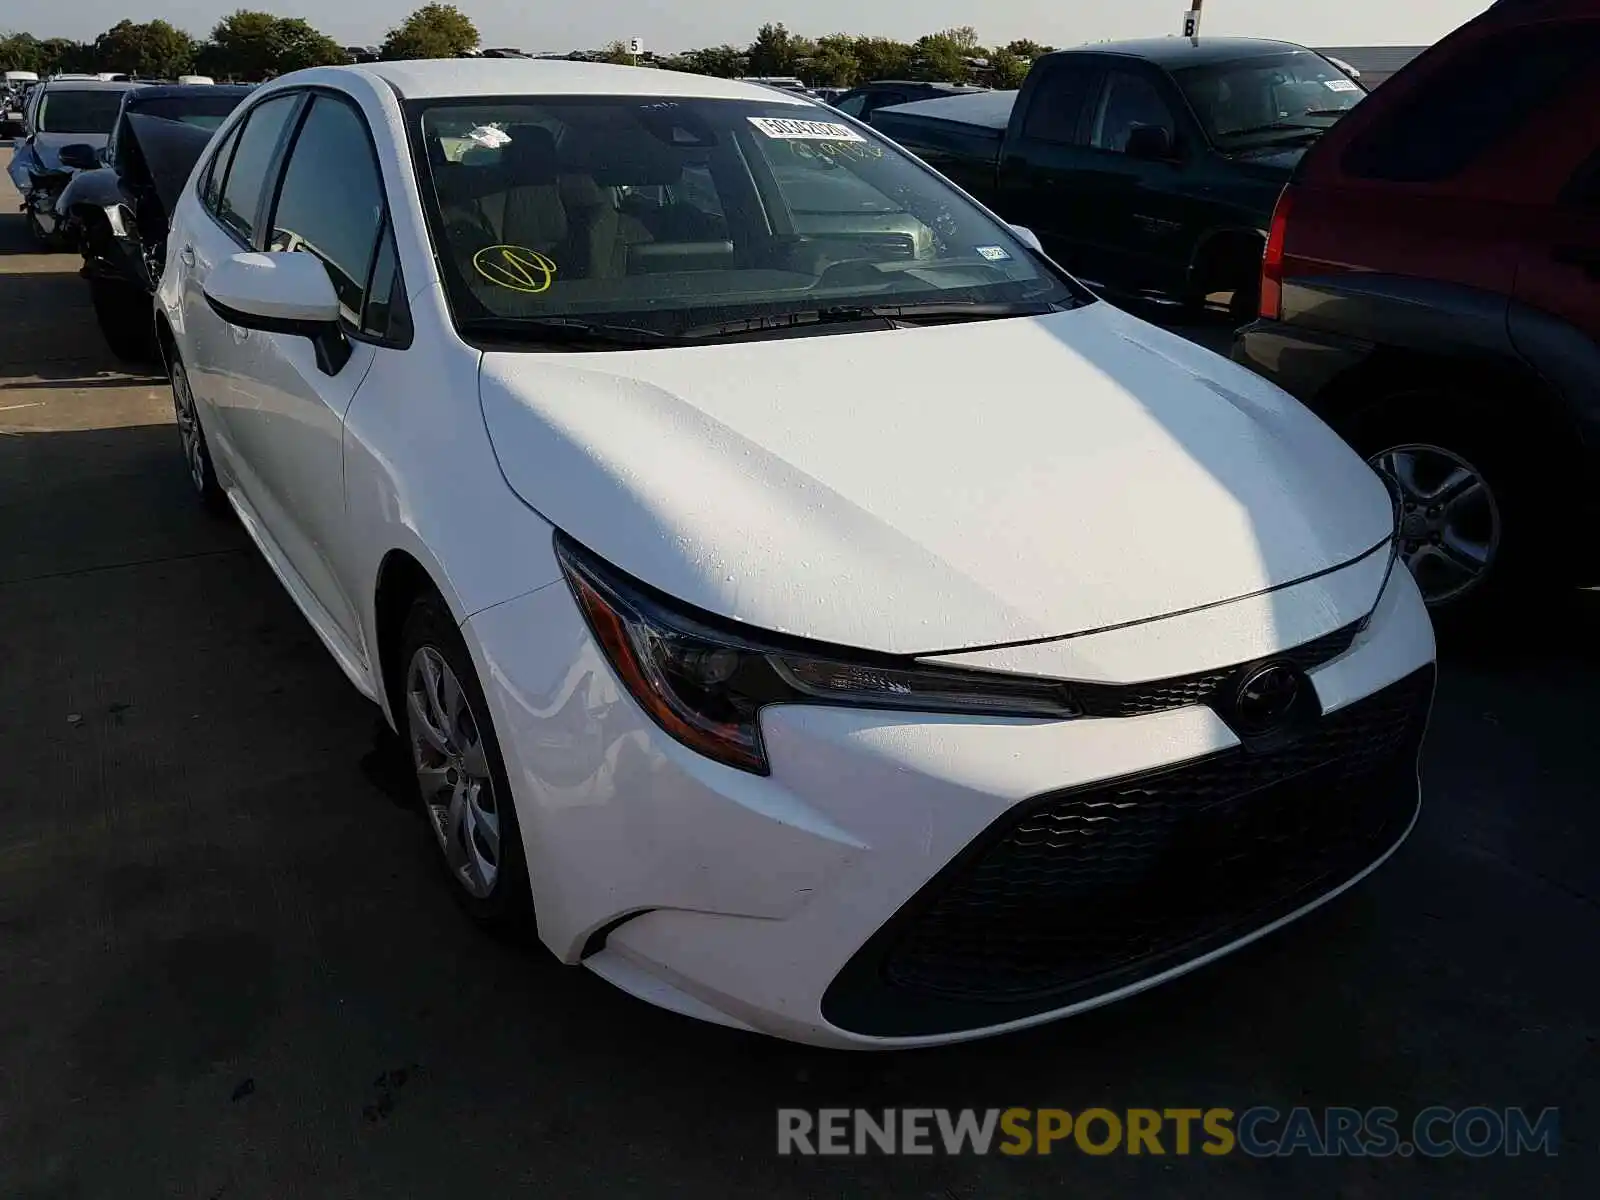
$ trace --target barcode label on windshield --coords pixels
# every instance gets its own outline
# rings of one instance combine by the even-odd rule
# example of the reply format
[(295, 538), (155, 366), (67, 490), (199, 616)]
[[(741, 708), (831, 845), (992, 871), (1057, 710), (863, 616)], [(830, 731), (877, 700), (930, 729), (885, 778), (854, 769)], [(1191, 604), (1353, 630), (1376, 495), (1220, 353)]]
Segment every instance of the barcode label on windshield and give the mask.
[(1330, 90), (1337, 92), (1354, 92), (1359, 90), (1357, 84), (1353, 81), (1349, 79), (1334, 79), (1325, 81), (1325, 86)]
[(844, 124), (783, 118), (749, 117), (750, 123), (767, 137), (777, 139), (862, 142), (866, 140)]

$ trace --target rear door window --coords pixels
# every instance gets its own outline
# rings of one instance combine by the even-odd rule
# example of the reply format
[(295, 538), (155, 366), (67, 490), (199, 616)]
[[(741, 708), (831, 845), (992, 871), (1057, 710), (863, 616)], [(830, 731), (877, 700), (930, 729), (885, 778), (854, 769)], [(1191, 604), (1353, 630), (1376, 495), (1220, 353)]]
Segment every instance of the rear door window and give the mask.
[(250, 112), (232, 157), (221, 191), (217, 212), (218, 219), (247, 244), (253, 244), (258, 221), (270, 172), (291, 117), (297, 110), (302, 97), (297, 92), (267, 99)]
[(222, 185), (242, 128), (242, 123), (232, 129), (212, 156), (207, 166), (202, 185), (201, 193), (203, 205), (214, 215), (218, 215)]
[(1091, 143), (1095, 148), (1124, 154), (1133, 129), (1143, 126), (1164, 128), (1172, 141), (1176, 140), (1175, 122), (1169, 107), (1154, 84), (1145, 75), (1113, 70), (1108, 76), (1107, 84), (1092, 131)]
[(1088, 64), (1062, 62), (1049, 68), (1034, 90), (1023, 124), (1023, 136), (1029, 139), (1064, 144), (1079, 144), (1083, 116), (1098, 73)]
[(1403, 183), (1433, 183), (1454, 178), (1490, 150), (1531, 125), (1576, 82), (1600, 62), (1600, 21), (1546, 23), (1481, 40), (1423, 81), (1414, 93), (1351, 143), (1342, 157), (1343, 170), (1354, 178)]

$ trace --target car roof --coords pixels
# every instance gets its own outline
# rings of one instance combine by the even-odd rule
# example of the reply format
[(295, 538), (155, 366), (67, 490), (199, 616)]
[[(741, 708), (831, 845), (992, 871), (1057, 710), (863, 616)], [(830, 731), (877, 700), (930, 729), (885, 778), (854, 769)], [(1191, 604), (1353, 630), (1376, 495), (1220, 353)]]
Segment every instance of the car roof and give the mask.
[(1099, 54), (1138, 58), (1170, 70), (1194, 66), (1208, 66), (1251, 58), (1292, 53), (1316, 53), (1301, 45), (1273, 40), (1246, 38), (1202, 38), (1195, 40), (1175, 36), (1166, 38), (1155, 38), (1091, 44), (1055, 51), (1045, 56)]
[(143, 86), (134, 81), (114, 81), (90, 79), (69, 79), (51, 79), (43, 81), (40, 86), (50, 90), (97, 91), (116, 91), (131, 90)]
[(149, 100), (225, 95), (243, 96), (248, 95), (252, 89), (249, 85), (164, 85), (142, 85), (137, 88), (137, 96), (128, 100), (130, 106)]
[[(631, 95), (764, 101), (785, 100), (798, 104), (814, 103), (798, 93), (780, 91), (763, 85), (650, 68), (562, 60), (468, 59), (384, 61), (353, 66), (315, 69), (324, 80), (334, 73), (347, 72), (376, 76), (392, 87), (403, 100), (484, 96), (527, 95)], [(285, 75), (278, 82), (292, 81), (295, 75)]]
[(984, 89), (967, 85), (938, 81), (891, 79), (877, 79), (857, 86), (854, 91), (876, 86), (904, 86), (921, 87), (957, 91), (975, 91)]

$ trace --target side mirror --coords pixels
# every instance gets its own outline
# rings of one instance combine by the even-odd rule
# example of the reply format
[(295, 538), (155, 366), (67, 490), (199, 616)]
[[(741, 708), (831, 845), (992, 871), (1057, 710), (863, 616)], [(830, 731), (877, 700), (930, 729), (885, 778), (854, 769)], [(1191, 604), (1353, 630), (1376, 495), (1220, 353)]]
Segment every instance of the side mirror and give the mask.
[(77, 170), (92, 170), (98, 168), (101, 164), (96, 148), (86, 143), (73, 143), (62, 147), (58, 153), (58, 158), (62, 165)]
[(223, 320), (238, 327), (310, 339), (316, 351), (317, 365), (326, 375), (336, 375), (350, 358), (351, 350), (340, 324), (340, 307), (333, 285), (321, 260), (308, 252), (238, 253), (218, 263), (209, 273), (202, 287), (209, 306)]
[(1009, 224), (1009, 230), (1017, 239), (1034, 251), (1044, 253), (1043, 246), (1036, 234), (1030, 229), (1024, 226), (1016, 224)]
[(1130, 130), (1124, 152), (1130, 157), (1147, 161), (1171, 161), (1175, 156), (1172, 135), (1162, 126), (1139, 125)]

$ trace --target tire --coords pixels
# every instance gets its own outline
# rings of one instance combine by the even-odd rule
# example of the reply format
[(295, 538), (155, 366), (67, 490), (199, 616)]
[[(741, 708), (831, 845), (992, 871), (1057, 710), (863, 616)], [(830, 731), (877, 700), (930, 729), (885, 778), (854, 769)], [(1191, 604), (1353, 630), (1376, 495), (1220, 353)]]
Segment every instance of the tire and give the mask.
[[(1437, 623), (1476, 629), (1513, 607), (1544, 593), (1552, 584), (1549, 523), (1539, 515), (1560, 509), (1550, 505), (1548, 473), (1540, 473), (1527, 425), (1474, 396), (1440, 390), (1395, 393), (1361, 411), (1341, 432), (1372, 466), (1402, 483), (1401, 550)], [(1471, 578), (1467, 569), (1481, 554), (1481, 564)]]
[(100, 330), (113, 355), (125, 362), (148, 366), (157, 359), (151, 299), (136, 287), (97, 279), (90, 281), (91, 301)]
[(510, 788), (488, 706), (460, 632), (439, 598), (427, 593), (414, 601), (403, 625), (396, 686), (391, 694), (412, 777), (412, 786), (440, 866), (458, 903), (476, 923), (503, 933), (528, 928), (533, 907), (527, 867)]
[(225, 513), (228, 507), (225, 495), (218, 481), (183, 362), (174, 349), (171, 356), (170, 377), (174, 400), (175, 418), (191, 482), (203, 505), (214, 513)]
[(1259, 316), (1261, 283), (1259, 277), (1255, 277), (1235, 288), (1229, 303), (1230, 318), (1238, 325), (1248, 324)]

